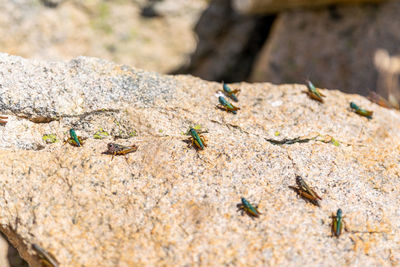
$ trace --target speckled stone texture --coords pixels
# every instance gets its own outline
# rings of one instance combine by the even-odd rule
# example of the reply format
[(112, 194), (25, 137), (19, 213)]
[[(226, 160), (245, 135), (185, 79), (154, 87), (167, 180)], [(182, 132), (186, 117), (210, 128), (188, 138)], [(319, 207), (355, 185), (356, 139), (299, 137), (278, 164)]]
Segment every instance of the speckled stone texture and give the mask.
[[(120, 0), (116, 1), (100, 0), (18, 0), (6, 1), (2, 0), (0, 6), (3, 14), (0, 20), (0, 51), (33, 59), (48, 60), (68, 60), (81, 55), (104, 58), (122, 64), (126, 64), (163, 73), (168, 73), (178, 68), (189, 60), (189, 54), (196, 49), (196, 38), (193, 28), (201, 13), (207, 6), (206, 0)], [(152, 10), (153, 16), (145, 15), (143, 10)]]
[[(230, 85), (242, 90), (239, 98), (241, 110), (236, 115), (217, 109), (217, 94), (222, 84), (204, 81), (190, 76), (165, 76), (117, 65), (103, 60), (81, 57), (69, 62), (39, 62), (0, 54), (0, 113), (9, 117), (7, 125), (0, 127), (0, 215), (1, 229), (33, 267), (39, 264), (31, 245), (36, 244), (55, 256), (61, 266), (181, 266), (190, 265), (213, 266), (229, 265), (248, 266), (394, 266), (400, 264), (399, 235), (400, 219), (399, 178), (400, 112), (382, 108), (357, 95), (349, 95), (333, 90), (321, 90), (327, 96), (324, 105), (312, 100), (303, 92), (306, 86), (298, 84), (276, 86), (268, 83)], [(323, 198), (320, 209), (300, 198), (288, 186), (295, 186), (295, 175), (301, 175)], [(208, 148), (198, 152), (186, 143), (185, 131), (196, 124), (207, 130)], [(103, 153), (109, 142), (138, 146), (137, 152), (112, 159)], [(266, 140), (329, 135), (339, 142), (339, 146), (322, 142), (323, 138), (287, 145), (275, 145)], [(346, 230), (338, 239), (331, 236), (331, 214), (340, 207), (344, 211)], [(253, 219), (236, 211), (241, 197), (246, 197), (251, 203), (259, 204), (260, 218)], [(73, 147), (62, 142), (72, 126), (80, 136), (88, 138), (83, 147)], [(374, 112), (373, 120), (369, 120), (356, 114), (349, 109), (350, 100)], [(59, 140), (48, 145), (41, 139), (44, 134), (55, 134)], [(100, 129), (110, 134), (103, 139), (95, 139), (94, 134)]]
[[(394, 78), (386, 66), (388, 63), (383, 59), (400, 54), (400, 38), (399, 34), (400, 22), (398, 15), (400, 11), (400, 0), (396, 0), (374, 5), (342, 6), (309, 10), (296, 10), (284, 12), (279, 16), (272, 31), (271, 36), (258, 57), (258, 62), (254, 65), (250, 81), (257, 82), (267, 81), (277, 83), (302, 83), (306, 79), (312, 79), (318, 86), (366, 95), (372, 90), (379, 91), (382, 96), (394, 95), (400, 104), (399, 92), (388, 92), (391, 87), (399, 91), (397, 72)], [(385, 57), (380, 56), (383, 52), (389, 55)], [(388, 86), (389, 82), (392, 86)]]

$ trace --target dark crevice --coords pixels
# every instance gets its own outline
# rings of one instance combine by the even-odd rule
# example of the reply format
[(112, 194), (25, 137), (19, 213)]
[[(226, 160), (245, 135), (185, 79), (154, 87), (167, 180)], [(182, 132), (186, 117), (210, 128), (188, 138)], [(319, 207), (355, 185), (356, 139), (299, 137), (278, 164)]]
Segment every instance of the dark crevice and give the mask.
[(25, 116), (20, 116), (18, 117), (22, 118), (32, 121), (30, 122), (39, 123), (49, 123), (56, 120), (60, 120), (57, 118), (53, 118), (38, 116), (31, 117)]
[(86, 117), (91, 115), (95, 115), (107, 113), (118, 113), (121, 111), (117, 109), (102, 109), (100, 110), (89, 111), (78, 115), (61, 115), (58, 117), (48, 117), (29, 114), (22, 114), (14, 111), (14, 115), (19, 118), (28, 120), (35, 123), (48, 123), (54, 121), (58, 121), (62, 119), (63, 118), (78, 118), (82, 120)]
[(255, 18), (256, 22), (247, 42), (240, 54), (237, 57), (235, 63), (231, 67), (231, 69), (226, 71), (218, 80), (222, 80), (228, 82), (239, 82), (248, 80), (251, 74), (252, 68), (256, 60), (268, 37), (274, 20), (275, 20), (276, 16), (263, 16)]
[(266, 139), (268, 138), (264, 139), (272, 144), (277, 145), (291, 144), (300, 143), (306, 143), (310, 141), (316, 139), (314, 138), (305, 138), (303, 139), (299, 137), (291, 139), (276, 140), (272, 139)]
[(314, 135), (292, 138), (286, 138), (281, 140), (271, 139), (265, 138), (266, 141), (269, 142), (274, 145), (289, 145), (297, 143), (307, 143), (311, 141), (315, 141), (324, 143), (328, 144), (329, 143), (335, 146), (340, 146), (340, 142), (331, 136), (330, 135), (312, 134)]
[(162, 2), (159, 0), (148, 0), (147, 4), (143, 7), (142, 6), (141, 12), (141, 16), (145, 18), (150, 18), (159, 17), (161, 16), (157, 11), (155, 7), (155, 6), (158, 2)]
[(41, 1), (43, 5), (49, 8), (57, 8), (62, 1), (52, 0), (43, 0)]
[(206, 80), (231, 82), (235, 82), (248, 80), (253, 65), (260, 51), (264, 45), (269, 35), (271, 28), (276, 16), (243, 15), (238, 13), (232, 8), (230, 0), (213, 0), (201, 16), (195, 28), (195, 31), (199, 39), (196, 49), (191, 56), (190, 63), (175, 70), (170, 74), (190, 74)]
[(121, 111), (118, 109), (100, 109), (102, 110), (97, 110), (85, 112), (81, 114), (77, 115), (61, 115), (60, 118), (80, 118), (81, 120), (87, 117), (88, 116), (92, 115), (96, 115), (108, 113), (118, 113)]

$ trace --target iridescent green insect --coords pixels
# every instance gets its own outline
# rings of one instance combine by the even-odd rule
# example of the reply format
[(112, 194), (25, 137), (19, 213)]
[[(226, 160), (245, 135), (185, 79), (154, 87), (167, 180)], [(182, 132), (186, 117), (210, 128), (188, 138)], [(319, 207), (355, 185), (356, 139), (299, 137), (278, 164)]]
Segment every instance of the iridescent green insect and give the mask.
[(342, 210), (340, 208), (337, 210), (336, 217), (333, 213), (332, 216), (332, 233), (337, 237), (339, 237), (342, 231), (344, 222), (343, 224)]
[(313, 204), (317, 206), (320, 206), (318, 200), (322, 200), (322, 199), (313, 189), (309, 187), (303, 179), (299, 176), (297, 176), (296, 179), (297, 187), (290, 186), (290, 188), (296, 191), (299, 195)]
[(72, 139), (72, 144), (73, 142), (76, 146), (80, 147), (83, 143), (81, 138), (77, 136), (77, 135), (74, 129), (70, 129), (69, 131), (71, 139)]
[(236, 95), (234, 95), (240, 92), (240, 90), (239, 89), (231, 90), (230, 87), (223, 82), (223, 89), (226, 95), (232, 99), (233, 101), (238, 102), (238, 99)]
[(322, 97), (325, 97), (325, 95), (320, 92), (312, 83), (312, 82), (308, 80), (307, 83), (308, 91), (306, 91), (307, 95), (311, 98), (320, 102), (323, 103), (324, 101)]
[(246, 199), (242, 197), (241, 199), (241, 203), (237, 205), (238, 209), (241, 210), (245, 211), (250, 217), (254, 217), (258, 218), (261, 213), (258, 211), (257, 207), (253, 207)]
[(107, 146), (107, 151), (104, 153), (112, 155), (112, 160), (115, 155), (124, 155), (137, 151), (137, 148), (139, 148), (135, 145), (129, 146), (125, 146), (113, 143), (109, 143)]
[(193, 128), (190, 128), (189, 131), (190, 136), (191, 134), (191, 139), (192, 145), (194, 145), (197, 149), (204, 150), (205, 147), (207, 147), (206, 142), (206, 138), (199, 133), (201, 132), (199, 132)]
[(58, 263), (54, 256), (47, 252), (38, 245), (37, 244), (33, 244), (32, 246), (35, 251), (36, 251), (39, 258), (39, 260), (42, 265), (42, 266), (49, 267), (58, 267)]
[(84, 139), (82, 137), (78, 136), (77, 135), (74, 129), (70, 129), (69, 132), (70, 136), (64, 143), (68, 142), (70, 145), (78, 147), (81, 147), (83, 144)]
[(222, 96), (219, 96), (219, 99), (220, 105), (216, 106), (219, 108), (225, 110), (229, 112), (229, 111), (233, 113), (234, 114), (238, 113), (237, 112), (240, 108), (233, 105), (229, 102)]
[(356, 113), (360, 115), (369, 118), (367, 119), (372, 119), (372, 117), (373, 111), (366, 110), (362, 108), (361, 108), (354, 103), (355, 102), (350, 102), (350, 107), (355, 110)]
[(8, 122), (4, 120), (8, 119), (8, 117), (4, 116), (0, 116), (0, 124), (6, 125), (5, 124)]

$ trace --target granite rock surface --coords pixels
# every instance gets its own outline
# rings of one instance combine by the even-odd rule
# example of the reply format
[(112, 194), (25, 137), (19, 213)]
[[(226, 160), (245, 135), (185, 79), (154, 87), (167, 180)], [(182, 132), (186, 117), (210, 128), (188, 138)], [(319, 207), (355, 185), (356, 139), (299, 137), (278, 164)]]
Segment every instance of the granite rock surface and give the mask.
[(369, 91), (376, 91), (387, 99), (393, 98), (395, 102), (400, 103), (400, 92), (397, 60), (392, 60), (400, 55), (398, 29), (400, 25), (398, 14), (400, 10), (400, 1), (396, 0), (374, 5), (341, 6), (311, 10), (294, 10), (281, 13), (276, 21), (268, 41), (264, 46), (253, 68), (250, 80), (254, 82), (267, 81), (280, 84), (285, 83), (304, 82), (305, 79), (310, 79), (319, 86), (368, 96)]
[[(0, 53), (0, 115), (8, 116), (8, 123), (0, 128), (0, 229), (32, 266), (40, 266), (32, 244), (36, 244), (55, 257), (60, 266), (77, 266), (234, 265), (309, 266), (368, 265), (391, 266), (399, 264), (400, 190), (399, 168), (400, 113), (373, 104), (362, 96), (322, 89), (326, 97), (324, 104), (309, 99), (302, 84), (275, 85), (267, 83), (229, 85), (241, 89), (238, 105), (241, 109), (236, 116), (216, 108), (221, 84), (187, 76), (167, 76), (119, 65), (100, 59), (81, 57), (68, 62), (50, 62), (29, 60)], [(317, 207), (298, 197), (288, 186), (294, 186), (296, 174), (301, 176), (322, 196), (321, 207)], [(208, 141), (206, 150), (198, 151), (185, 142), (189, 127), (200, 125)], [(137, 152), (113, 158), (103, 153), (110, 142), (138, 146)], [(339, 207), (343, 210), (346, 229), (338, 239), (331, 236), (331, 216)], [(261, 216), (253, 219), (236, 210), (242, 196), (258, 206)], [(70, 127), (87, 140), (82, 147), (74, 147), (63, 143)], [(360, 116), (349, 109), (350, 100), (375, 112), (371, 120)], [(272, 140), (299, 139), (308, 141), (277, 146)], [(45, 142), (44, 135), (56, 135), (55, 142)]]

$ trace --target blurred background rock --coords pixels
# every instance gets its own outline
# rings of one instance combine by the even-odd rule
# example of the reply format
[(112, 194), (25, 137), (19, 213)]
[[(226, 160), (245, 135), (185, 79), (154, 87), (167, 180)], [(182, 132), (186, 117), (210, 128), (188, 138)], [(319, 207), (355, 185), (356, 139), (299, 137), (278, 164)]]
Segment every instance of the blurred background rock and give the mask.
[[(0, 18), (0, 51), (19, 56), (44, 60), (67, 60), (82, 55), (103, 58), (116, 62), (162, 73), (191, 74), (207, 80), (234, 82), (242, 81), (284, 83), (302, 83), (309, 78), (319, 87), (366, 95), (376, 91), (398, 109), (400, 98), (399, 76), (400, 69), (400, 0), (206, 0), (53, 0), (0, 0), (0, 7), (3, 12)], [(15, 254), (10, 247), (1, 255), (0, 262), (7, 256), (11, 266), (24, 266), (12, 260)]]
[(8, 1), (2, 0), (0, 4), (3, 14), (0, 19), (0, 51), (29, 58), (48, 60), (67, 60), (81, 55), (98, 57), (133, 66), (162, 73), (189, 74), (208, 80), (231, 82), (245, 81), (283, 83), (302, 83), (309, 78), (319, 87), (342, 90), (346, 92), (368, 95), (370, 91), (377, 92), (397, 107), (400, 97), (398, 83), (400, 45), (399, 20), (400, 1), (368, 0), (154, 0), (30, 0)]
[(400, 11), (400, 1), (381, 1), (382, 3), (335, 5), (310, 9), (306, 8), (287, 10), (280, 13), (275, 21), (274, 25), (267, 42), (257, 56), (257, 60), (253, 66), (249, 81), (268, 81), (276, 83), (302, 83), (306, 79), (311, 79), (322, 88), (337, 89), (347, 92), (367, 95), (373, 90), (391, 102), (394, 106), (398, 107), (399, 95), (398, 77), (399, 69), (398, 56), (400, 52), (400, 19), (398, 15)]
[(117, 0), (113, 1), (99, 0), (20, 0), (16, 1), (1, 0), (0, 6), (2, 13), (0, 20), (0, 50), (14, 55), (47, 60), (66, 60), (82, 55), (97, 57), (111, 60), (120, 63), (165, 73), (182, 65), (196, 46), (196, 38), (192, 29), (202, 11), (206, 8), (207, 4), (206, 0), (167, 0), (161, 1), (151, 0)]

